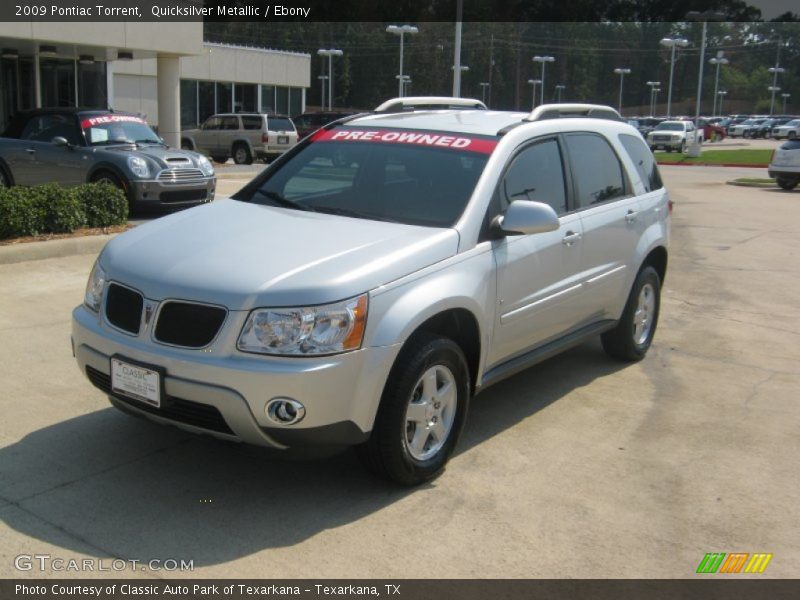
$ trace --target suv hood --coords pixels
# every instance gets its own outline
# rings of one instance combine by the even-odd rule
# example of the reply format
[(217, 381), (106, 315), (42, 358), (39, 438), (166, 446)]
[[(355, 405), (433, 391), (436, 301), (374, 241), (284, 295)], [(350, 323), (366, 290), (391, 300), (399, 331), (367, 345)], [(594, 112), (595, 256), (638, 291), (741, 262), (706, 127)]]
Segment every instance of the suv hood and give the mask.
[(456, 254), (459, 240), (456, 230), (389, 223), (251, 204), (233, 200), (224, 200), (161, 218), (118, 236), (108, 243), (101, 256), (101, 263), (109, 279), (136, 288), (151, 300), (176, 298), (223, 305), (232, 310), (248, 310), (255, 307), (323, 304), (356, 296)]

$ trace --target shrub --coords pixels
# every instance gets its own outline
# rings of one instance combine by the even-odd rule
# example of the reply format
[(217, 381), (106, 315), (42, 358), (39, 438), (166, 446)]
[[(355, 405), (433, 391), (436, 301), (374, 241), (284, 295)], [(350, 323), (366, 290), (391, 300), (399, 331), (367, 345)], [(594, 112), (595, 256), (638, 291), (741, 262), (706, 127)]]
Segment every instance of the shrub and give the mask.
[(112, 225), (120, 225), (126, 223), (128, 214), (128, 202), (123, 191), (107, 182), (82, 185), (74, 189), (80, 198), (86, 217), (86, 227), (104, 227)]
[(64, 188), (54, 184), (26, 187), (0, 188), (0, 239), (49, 233), (68, 233), (82, 227), (102, 227), (126, 223), (128, 210), (127, 201), (123, 192), (109, 183), (83, 185), (73, 188)]

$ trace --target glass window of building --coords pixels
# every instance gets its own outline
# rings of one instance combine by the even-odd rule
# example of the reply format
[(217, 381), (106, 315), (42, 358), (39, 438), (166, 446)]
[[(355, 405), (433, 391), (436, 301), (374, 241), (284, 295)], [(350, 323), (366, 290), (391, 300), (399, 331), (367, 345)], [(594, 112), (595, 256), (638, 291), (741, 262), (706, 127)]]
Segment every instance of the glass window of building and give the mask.
[(199, 121), (204, 122), (205, 120), (216, 112), (215, 101), (215, 86), (214, 82), (206, 81), (198, 81), (198, 97)]
[(80, 106), (89, 107), (108, 108), (107, 95), (106, 72), (106, 63), (97, 61), (89, 64), (83, 64), (79, 62), (77, 66), (78, 82), (78, 102)]
[(41, 98), (43, 107), (66, 107), (75, 106), (76, 102), (75, 73), (75, 62), (71, 60), (53, 59), (40, 59)]
[(276, 97), (275, 114), (287, 114), (289, 107), (289, 88), (285, 87), (277, 86), (276, 89)]
[(302, 105), (302, 100), (303, 92), (302, 88), (290, 88), (289, 110), (287, 114), (291, 116), (299, 115), (303, 112)]
[(234, 108), (235, 112), (257, 112), (257, 86), (254, 84), (235, 84), (235, 104)]
[(18, 60), (6, 59), (0, 59), (0, 132), (4, 129), (7, 124), (10, 117), (16, 112), (18, 91), (18, 71), (17, 67)]
[(198, 87), (197, 89), (198, 82), (195, 80), (186, 80), (182, 79), (180, 84), (181, 120), (181, 127), (184, 129), (196, 128), (198, 124)]
[(260, 112), (265, 113), (275, 113), (275, 87), (270, 85), (261, 85), (261, 103)]
[(216, 82), (216, 91), (217, 95), (216, 100), (216, 112), (219, 113), (233, 112), (233, 99), (232, 95), (233, 91), (233, 85), (229, 83)]

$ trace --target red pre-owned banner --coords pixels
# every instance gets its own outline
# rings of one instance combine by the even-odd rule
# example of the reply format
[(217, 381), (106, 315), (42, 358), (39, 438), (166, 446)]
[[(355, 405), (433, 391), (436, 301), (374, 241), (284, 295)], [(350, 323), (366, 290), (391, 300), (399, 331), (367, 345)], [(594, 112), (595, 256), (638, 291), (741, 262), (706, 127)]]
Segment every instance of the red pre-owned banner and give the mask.
[(335, 128), (328, 130), (319, 130), (311, 139), (315, 142), (328, 142), (332, 141), (345, 142), (363, 142), (401, 144), (423, 146), (489, 154), (493, 151), (497, 144), (497, 140), (458, 134), (446, 133), (438, 133), (427, 131), (350, 128)]

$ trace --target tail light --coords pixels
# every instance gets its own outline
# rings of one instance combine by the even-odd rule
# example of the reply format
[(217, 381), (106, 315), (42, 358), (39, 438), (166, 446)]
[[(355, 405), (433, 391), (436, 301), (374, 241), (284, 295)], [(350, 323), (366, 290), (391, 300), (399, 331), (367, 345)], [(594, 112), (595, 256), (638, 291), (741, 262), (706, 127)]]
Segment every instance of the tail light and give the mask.
[(268, 133), (262, 133), (261, 140), (262, 143), (268, 143), (269, 139)]

